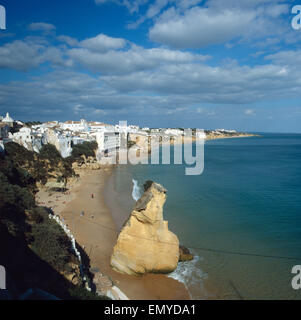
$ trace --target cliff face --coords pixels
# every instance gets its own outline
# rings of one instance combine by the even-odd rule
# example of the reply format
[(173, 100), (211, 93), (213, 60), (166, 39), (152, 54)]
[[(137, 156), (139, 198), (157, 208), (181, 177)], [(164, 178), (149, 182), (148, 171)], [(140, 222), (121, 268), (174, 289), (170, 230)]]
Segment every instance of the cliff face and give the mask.
[(168, 230), (168, 222), (163, 220), (163, 206), (166, 200), (166, 191), (160, 184), (152, 183), (137, 202), (128, 220), (120, 233), (111, 258), (111, 266), (117, 271), (128, 274), (137, 275), (147, 273), (169, 273), (176, 269), (179, 259), (179, 241), (176, 235)]
[[(81, 270), (87, 278), (92, 277), (88, 271), (89, 263), (89, 258), (81, 248), (77, 247), (81, 252), (82, 269), (79, 267), (81, 263), (74, 251), (72, 243), (60, 225), (56, 222), (49, 218), (49, 208), (37, 206), (34, 196), (36, 189), (36, 184), (44, 180), (54, 179), (54, 175), (58, 176), (60, 172), (66, 176), (72, 176), (72, 168), (60, 158), (56, 159), (53, 155), (52, 149), (47, 149), (40, 155), (33, 153), (14, 143), (8, 143), (4, 154), (0, 154), (0, 265), (5, 267), (7, 274), (7, 287), (11, 299), (16, 299), (27, 290), (37, 288), (62, 299), (99, 299), (95, 294), (87, 291), (83, 284)], [(49, 154), (49, 158), (45, 157)]]

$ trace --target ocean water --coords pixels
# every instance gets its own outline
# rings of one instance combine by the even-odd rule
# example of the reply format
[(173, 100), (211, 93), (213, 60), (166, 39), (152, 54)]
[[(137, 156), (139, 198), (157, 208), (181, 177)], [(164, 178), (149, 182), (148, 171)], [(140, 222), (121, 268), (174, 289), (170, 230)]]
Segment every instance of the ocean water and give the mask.
[(292, 288), (291, 281), (294, 276), (291, 272), (293, 265), (301, 265), (301, 135), (293, 134), (264, 134), (260, 137), (213, 140), (205, 143), (205, 165), (203, 174), (198, 176), (185, 176), (184, 165), (152, 165), (118, 166), (111, 178), (111, 183), (118, 196), (115, 203), (129, 213), (136, 199), (141, 195), (144, 182), (149, 179), (160, 183), (168, 190), (167, 199), (164, 209), (164, 218), (169, 221), (169, 229), (177, 234), (182, 244), (191, 249), (195, 256), (194, 260), (190, 262), (180, 263), (177, 269), (169, 275), (185, 283), (193, 299), (301, 299), (301, 292)]

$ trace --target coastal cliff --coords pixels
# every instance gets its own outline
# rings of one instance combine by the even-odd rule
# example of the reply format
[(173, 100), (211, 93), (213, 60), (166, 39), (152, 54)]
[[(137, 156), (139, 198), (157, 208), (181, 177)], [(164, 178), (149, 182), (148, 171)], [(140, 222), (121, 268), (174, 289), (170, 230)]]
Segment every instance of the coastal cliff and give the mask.
[(163, 206), (166, 200), (166, 190), (159, 184), (152, 182), (145, 183), (145, 192), (137, 202), (129, 218), (120, 233), (111, 258), (111, 264), (112, 268), (119, 272), (132, 275), (140, 275), (146, 273), (169, 273), (176, 269), (179, 259), (179, 241), (176, 235), (168, 230), (168, 222), (163, 220)]
[(56, 181), (60, 178), (65, 180), (73, 178), (74, 173), (69, 162), (62, 158), (50, 145), (43, 148), (40, 154), (34, 153), (15, 143), (6, 143), (5, 153), (0, 155), (0, 242), (5, 245), (0, 246), (0, 265), (5, 267), (7, 274), (7, 283), (8, 299), (18, 299), (29, 292), (32, 297), (37, 289), (42, 300), (48, 295), (52, 296), (52, 299), (105, 299), (86, 289), (86, 281), (91, 282), (92, 275), (89, 270), (89, 257), (81, 247), (77, 246), (81, 257), (81, 262), (74, 249), (74, 245), (63, 229), (54, 219), (53, 211), (48, 207), (40, 205), (36, 202), (35, 197), (39, 185), (44, 185), (50, 181)]

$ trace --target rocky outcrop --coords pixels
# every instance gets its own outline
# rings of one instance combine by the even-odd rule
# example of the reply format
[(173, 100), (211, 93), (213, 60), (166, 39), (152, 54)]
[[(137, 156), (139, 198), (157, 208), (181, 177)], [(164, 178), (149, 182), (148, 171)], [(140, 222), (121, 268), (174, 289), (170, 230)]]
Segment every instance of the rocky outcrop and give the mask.
[(180, 245), (179, 250), (179, 261), (181, 262), (188, 261), (192, 260), (194, 256), (191, 253), (188, 248), (184, 247), (185, 246)]
[(77, 175), (81, 176), (84, 172), (85, 171), (98, 170), (102, 169), (106, 171), (111, 166), (109, 165), (104, 165), (100, 163), (97, 162), (96, 158), (92, 157), (86, 157), (83, 155), (82, 155), (79, 160), (72, 163), (72, 168)]
[(168, 230), (168, 222), (163, 220), (163, 206), (166, 200), (166, 191), (161, 185), (152, 182), (147, 184), (147, 189), (142, 196), (137, 202), (129, 218), (125, 224), (118, 237), (111, 259), (111, 265), (115, 270), (125, 274), (138, 275), (146, 273), (169, 273), (176, 269), (179, 259), (179, 241), (176, 235)]

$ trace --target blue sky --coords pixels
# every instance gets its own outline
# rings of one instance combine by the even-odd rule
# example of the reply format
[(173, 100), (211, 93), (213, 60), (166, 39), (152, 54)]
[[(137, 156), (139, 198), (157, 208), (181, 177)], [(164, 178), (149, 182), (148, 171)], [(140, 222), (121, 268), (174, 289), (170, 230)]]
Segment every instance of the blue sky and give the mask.
[(261, 0), (88, 0), (63, 1), (56, 0), (0, 0), (0, 4), (6, 8), (7, 30), (0, 30), (0, 115), (8, 111), (17, 120), (76, 120), (83, 118), (113, 123), (123, 120), (143, 126), (158, 127), (195, 127), (209, 129), (224, 128), (248, 131), (301, 132), (301, 30), (294, 30), (290, 24), (294, 16), (290, 10), (301, 1)]

